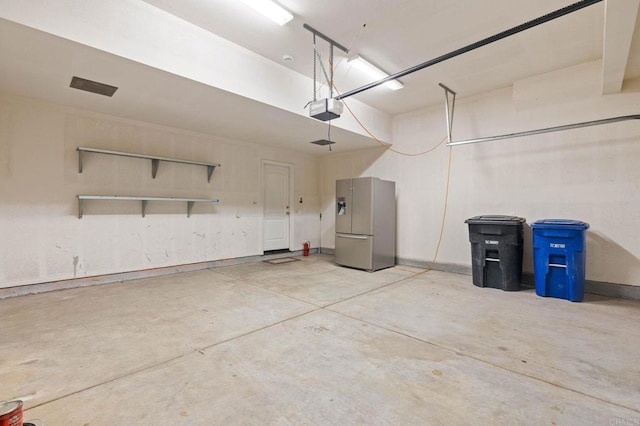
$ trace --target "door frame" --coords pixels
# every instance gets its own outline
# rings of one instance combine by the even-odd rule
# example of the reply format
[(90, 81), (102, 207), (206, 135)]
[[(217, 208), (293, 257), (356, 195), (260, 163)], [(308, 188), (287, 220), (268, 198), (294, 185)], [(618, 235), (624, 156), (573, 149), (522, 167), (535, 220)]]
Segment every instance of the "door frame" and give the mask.
[(289, 233), (288, 250), (292, 252), (292, 243), (294, 227), (294, 218), (295, 212), (293, 204), (294, 196), (293, 198), (294, 178), (294, 164), (291, 163), (281, 162), (263, 159), (261, 161), (261, 175), (260, 173), (261, 190), (260, 194), (261, 198), (261, 218), (262, 218), (260, 226), (261, 230), (260, 234), (261, 248), (261, 253), (264, 254), (264, 217), (265, 195), (265, 182), (264, 177), (265, 169), (265, 165), (270, 165), (289, 168), (289, 172), (289, 219)]

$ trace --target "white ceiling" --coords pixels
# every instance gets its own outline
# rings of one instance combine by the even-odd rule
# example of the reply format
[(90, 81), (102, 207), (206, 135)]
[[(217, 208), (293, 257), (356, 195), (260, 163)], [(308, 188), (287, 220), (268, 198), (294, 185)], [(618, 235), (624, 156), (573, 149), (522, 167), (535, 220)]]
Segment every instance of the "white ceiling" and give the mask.
[[(0, 20), (0, 91), (24, 95), (99, 112), (178, 127), (225, 137), (285, 147), (311, 153), (326, 153), (327, 149), (300, 142), (326, 138), (326, 124), (129, 60), (5, 20)], [(279, 0), (296, 18), (282, 27), (275, 25), (236, 0), (143, 0), (215, 34), (305, 75), (312, 76), (312, 34), (301, 27), (305, 22), (391, 73), (400, 71), (570, 4), (574, 0), (448, 0)], [(543, 73), (603, 58), (604, 6), (603, 2), (402, 78), (405, 88), (394, 92), (380, 86), (353, 97), (392, 115), (415, 110), (443, 102), (442, 90), (436, 85), (441, 82), (457, 91), (459, 97), (466, 97), (508, 86), (519, 80)], [(97, 68), (105, 75), (117, 75), (120, 86), (118, 96), (110, 99), (67, 89), (71, 75), (94, 75)], [(336, 49), (336, 86), (344, 92), (371, 82), (355, 69), (351, 70), (343, 54)], [(338, 142), (336, 149), (356, 149), (371, 145), (369, 138), (334, 127), (331, 137)], [(638, 18), (625, 75), (626, 79), (640, 76), (640, 35)], [(328, 58), (328, 45), (318, 40), (322, 56)], [(281, 60), (284, 54), (294, 56), (292, 63)]]
[[(220, 36), (311, 77), (313, 69), (312, 34), (301, 27), (306, 23), (355, 52), (364, 56), (389, 73), (395, 73), (571, 4), (575, 0), (446, 0), (281, 0), (277, 1), (295, 15), (294, 20), (282, 27), (277, 26), (236, 0), (144, 0)], [(394, 92), (381, 86), (358, 95), (357, 99), (393, 115), (418, 109), (442, 101), (443, 95), (437, 84), (441, 82), (465, 97), (505, 87), (520, 79), (601, 58), (603, 42), (604, 6), (603, 2), (493, 44), (402, 78), (405, 88)], [(335, 48), (336, 62), (340, 62), (336, 72), (336, 86), (344, 92), (371, 82), (357, 70), (350, 70), (343, 53)], [(328, 43), (318, 40), (324, 58), (328, 58)], [(296, 58), (290, 64), (282, 61), (286, 53)], [(640, 72), (640, 68), (630, 71)]]

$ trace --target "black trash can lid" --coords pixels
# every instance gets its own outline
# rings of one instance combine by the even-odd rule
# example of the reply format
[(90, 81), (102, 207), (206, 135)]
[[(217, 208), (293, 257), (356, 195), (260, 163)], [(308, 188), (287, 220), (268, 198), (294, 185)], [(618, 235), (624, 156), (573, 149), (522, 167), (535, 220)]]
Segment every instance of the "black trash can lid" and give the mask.
[(576, 220), (566, 219), (543, 219), (535, 221), (531, 226), (534, 230), (535, 228), (542, 229), (563, 229), (584, 230), (588, 229), (590, 225), (588, 223)]
[(520, 225), (526, 221), (527, 219), (515, 216), (499, 215), (479, 215), (465, 220), (465, 223), (472, 224), (480, 224), (503, 225)]

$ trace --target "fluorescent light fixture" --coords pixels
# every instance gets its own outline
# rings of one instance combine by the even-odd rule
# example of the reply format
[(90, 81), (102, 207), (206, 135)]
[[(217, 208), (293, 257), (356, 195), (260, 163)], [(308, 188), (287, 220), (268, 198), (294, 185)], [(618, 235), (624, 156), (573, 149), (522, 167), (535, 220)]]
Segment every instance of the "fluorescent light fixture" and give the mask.
[[(379, 80), (388, 77), (389, 75), (365, 59), (360, 56), (356, 56), (347, 62), (376, 80)], [(392, 80), (383, 84), (388, 88), (395, 91), (404, 87), (402, 83), (397, 80)]]
[(270, 0), (240, 0), (245, 4), (269, 19), (281, 26), (293, 19), (293, 15), (288, 11), (277, 4)]

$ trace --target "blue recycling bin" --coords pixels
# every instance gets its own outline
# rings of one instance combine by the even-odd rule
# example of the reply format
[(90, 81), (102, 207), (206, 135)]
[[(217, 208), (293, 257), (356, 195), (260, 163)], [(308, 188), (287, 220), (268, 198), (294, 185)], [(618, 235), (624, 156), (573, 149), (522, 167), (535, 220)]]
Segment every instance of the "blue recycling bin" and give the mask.
[(585, 237), (589, 224), (582, 221), (562, 219), (543, 219), (532, 223), (534, 258), (534, 275), (536, 292), (537, 296), (560, 298), (569, 300), (573, 302), (582, 302), (584, 295), (586, 260)]

